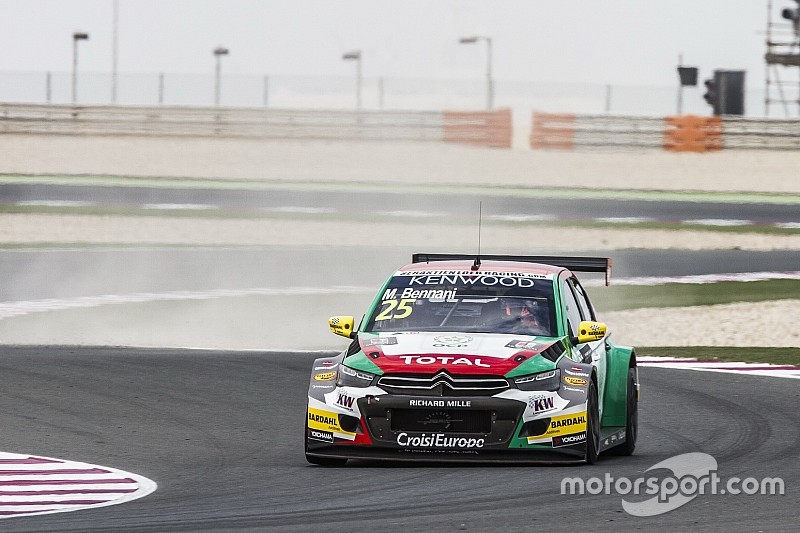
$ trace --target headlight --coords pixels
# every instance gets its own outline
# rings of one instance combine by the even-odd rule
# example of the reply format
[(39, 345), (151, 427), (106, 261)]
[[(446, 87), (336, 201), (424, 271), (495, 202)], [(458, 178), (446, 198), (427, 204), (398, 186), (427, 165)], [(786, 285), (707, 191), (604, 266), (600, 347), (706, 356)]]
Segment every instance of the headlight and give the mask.
[(529, 391), (555, 391), (559, 389), (561, 376), (560, 369), (534, 374), (514, 378), (514, 382), (520, 390)]
[(369, 387), (377, 377), (375, 374), (359, 371), (340, 364), (339, 367), (339, 374), (337, 382), (338, 387), (348, 386), (349, 387)]

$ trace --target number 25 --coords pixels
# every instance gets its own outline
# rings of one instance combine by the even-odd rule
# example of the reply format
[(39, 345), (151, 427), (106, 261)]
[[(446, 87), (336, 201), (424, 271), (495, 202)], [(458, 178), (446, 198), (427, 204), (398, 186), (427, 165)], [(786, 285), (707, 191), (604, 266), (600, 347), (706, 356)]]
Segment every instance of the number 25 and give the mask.
[[(416, 301), (415, 299), (402, 299), (398, 304), (398, 300), (388, 300), (382, 303), (388, 306), (379, 313), (374, 320), (379, 321), (391, 319), (400, 319), (408, 317), (414, 310), (408, 305)], [(393, 315), (392, 311), (396, 311)]]

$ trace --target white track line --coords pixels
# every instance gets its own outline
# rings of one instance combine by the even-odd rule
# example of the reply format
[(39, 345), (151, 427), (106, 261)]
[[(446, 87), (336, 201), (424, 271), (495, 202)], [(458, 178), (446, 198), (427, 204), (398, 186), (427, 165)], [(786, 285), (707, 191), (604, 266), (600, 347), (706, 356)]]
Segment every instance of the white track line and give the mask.
[(141, 205), (143, 209), (162, 210), (214, 210), (219, 209), (219, 205), (205, 204), (175, 203), (153, 203)]
[(677, 369), (739, 374), (800, 379), (800, 366), (759, 363), (730, 362), (707, 360), (698, 360), (693, 358), (660, 357), (648, 356), (637, 357), (637, 362), (639, 366)]
[[(723, 282), (746, 282), (785, 279), (800, 279), (800, 271), (785, 271), (783, 272), (761, 272), (729, 273), (660, 277), (650, 277), (646, 276), (622, 278), (611, 278), (611, 285), (646, 286), (662, 285), (671, 283), (692, 284), (701, 284)], [(590, 279), (581, 283), (587, 286), (597, 286), (604, 285), (604, 281), (594, 279)]]
[(115, 294), (58, 299), (48, 299), (8, 302), (0, 302), (0, 320), (33, 313), (59, 310), (96, 307), (102, 305), (140, 303), (159, 301), (206, 300), (227, 297), (236, 297), (256, 295), (263, 296), (303, 295), (352, 294), (372, 293), (373, 289), (365, 287), (343, 286), (335, 286), (330, 288), (308, 287), (229, 289), (225, 289), (202, 291), (176, 291), (160, 293), (147, 293)]

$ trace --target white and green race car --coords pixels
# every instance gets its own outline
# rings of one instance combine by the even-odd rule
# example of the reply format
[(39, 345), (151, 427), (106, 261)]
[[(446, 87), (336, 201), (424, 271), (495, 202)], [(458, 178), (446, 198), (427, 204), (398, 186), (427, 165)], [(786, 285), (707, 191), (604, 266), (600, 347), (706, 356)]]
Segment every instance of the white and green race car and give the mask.
[(309, 382), (305, 450), (309, 463), (335, 466), (354, 459), (544, 462), (595, 462), (601, 453), (632, 455), (636, 444), (639, 385), (634, 348), (613, 344), (605, 324), (599, 322), (587, 295), (573, 272), (605, 272), (607, 282), (612, 261), (604, 258), (414, 254), (412, 264), (400, 268), (385, 282), (358, 327), (353, 316), (336, 316), (328, 321), (332, 332), (353, 339), (349, 347), (337, 356), (315, 360)]

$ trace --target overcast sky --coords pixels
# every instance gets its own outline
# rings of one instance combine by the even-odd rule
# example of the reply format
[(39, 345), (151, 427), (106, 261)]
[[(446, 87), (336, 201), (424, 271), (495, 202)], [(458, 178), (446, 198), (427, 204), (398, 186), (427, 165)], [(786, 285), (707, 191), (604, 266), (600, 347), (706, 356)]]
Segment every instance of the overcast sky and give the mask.
[[(434, 78), (472, 78), (484, 76), (485, 45), (458, 45), (458, 37), (478, 32), (494, 38), (494, 77), (499, 80), (584, 82), (647, 85), (672, 85), (676, 82), (675, 65), (681, 52), (685, 63), (700, 67), (702, 77), (719, 68), (747, 70), (748, 85), (763, 87), (767, 0), (497, 0), (489, 1), (465, 0), (119, 0), (118, 65), (119, 73), (142, 72), (210, 73), (214, 67), (213, 48), (222, 44), (231, 51), (224, 61), (225, 72), (233, 74), (269, 74), (350, 75), (353, 67), (340, 59), (343, 51), (363, 49), (363, 75)], [(0, 71), (70, 71), (74, 30), (88, 31), (91, 40), (80, 43), (80, 70), (106, 73), (112, 69), (112, 0), (0, 0)], [(792, 0), (774, 0), (776, 14), (780, 8), (795, 5)]]

